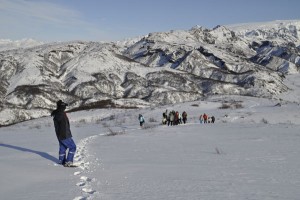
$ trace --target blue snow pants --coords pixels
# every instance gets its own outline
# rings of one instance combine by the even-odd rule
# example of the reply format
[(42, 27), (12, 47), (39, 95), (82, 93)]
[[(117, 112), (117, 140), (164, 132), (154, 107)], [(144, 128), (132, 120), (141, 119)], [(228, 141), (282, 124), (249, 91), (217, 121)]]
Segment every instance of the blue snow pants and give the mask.
[[(73, 140), (72, 138), (70, 138), (63, 140), (59, 140), (59, 161), (62, 165), (63, 164), (67, 162), (73, 162), (73, 160), (76, 150), (76, 145)], [(68, 154), (67, 152), (68, 149)]]

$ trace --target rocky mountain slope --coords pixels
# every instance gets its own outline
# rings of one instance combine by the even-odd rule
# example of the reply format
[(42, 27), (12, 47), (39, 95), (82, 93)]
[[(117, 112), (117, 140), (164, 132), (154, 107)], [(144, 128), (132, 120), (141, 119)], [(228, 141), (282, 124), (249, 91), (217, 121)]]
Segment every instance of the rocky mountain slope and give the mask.
[(104, 43), (79, 41), (47, 44), (34, 47), (0, 51), (0, 124), (5, 125), (43, 116), (49, 115), (50, 111), (55, 108), (55, 103), (59, 98), (69, 102), (71, 110), (105, 107), (132, 107), (149, 105), (168, 104), (179, 102), (197, 100), (209, 95), (222, 94), (248, 95), (269, 98), (273, 98), (289, 89), (283, 83), (286, 74), (297, 73), (300, 64), (299, 41), (300, 21), (269, 22), (267, 26), (218, 26), (211, 30), (198, 26), (186, 31), (172, 31), (160, 33), (153, 33), (132, 41)]

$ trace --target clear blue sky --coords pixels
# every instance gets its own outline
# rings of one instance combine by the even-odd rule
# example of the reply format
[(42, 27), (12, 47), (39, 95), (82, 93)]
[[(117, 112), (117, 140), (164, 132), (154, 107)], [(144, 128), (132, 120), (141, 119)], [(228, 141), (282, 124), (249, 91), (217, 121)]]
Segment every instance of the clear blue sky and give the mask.
[(15, 40), (25, 38), (31, 38), (41, 41), (56, 41), (81, 40), (106, 41), (121, 40), (125, 38), (130, 38), (145, 35), (151, 32), (157, 32), (173, 30), (187, 30), (196, 25), (212, 28), (217, 25), (223, 25), (241, 23), (270, 21), (277, 20), (300, 19), (300, 0), (290, 0), (286, 1), (282, 0), (0, 0), (0, 39), (10, 39)]

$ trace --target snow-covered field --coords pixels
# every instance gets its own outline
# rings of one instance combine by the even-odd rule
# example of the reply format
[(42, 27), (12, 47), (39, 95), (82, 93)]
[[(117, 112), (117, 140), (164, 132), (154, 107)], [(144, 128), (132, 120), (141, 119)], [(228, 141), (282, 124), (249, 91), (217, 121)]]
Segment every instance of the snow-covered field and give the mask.
[[(77, 168), (67, 168), (57, 165), (58, 144), (55, 134), (51, 117), (26, 122), (0, 129), (0, 159), (1, 185), (0, 189), (1, 199), (21, 200), (84, 199), (137, 200), (154, 199), (205, 199), (239, 200), (244, 199), (259, 200), (263, 199), (282, 200), (298, 200), (300, 195), (300, 160), (299, 155), (300, 129), (299, 104), (291, 102), (275, 105), (280, 102), (248, 97), (229, 96), (219, 96), (204, 101), (190, 102), (181, 104), (135, 110), (95, 110), (69, 113), (73, 135), (78, 147), (76, 160), (81, 166)], [(160, 125), (162, 112), (166, 110), (188, 111), (188, 124), (171, 127)], [(216, 124), (200, 124), (197, 117), (205, 112), (216, 117)], [(146, 117), (145, 129), (140, 129), (137, 117), (140, 112)], [(227, 109), (219, 109), (225, 102), (232, 107)], [(229, 103), (233, 98), (235, 103)]]

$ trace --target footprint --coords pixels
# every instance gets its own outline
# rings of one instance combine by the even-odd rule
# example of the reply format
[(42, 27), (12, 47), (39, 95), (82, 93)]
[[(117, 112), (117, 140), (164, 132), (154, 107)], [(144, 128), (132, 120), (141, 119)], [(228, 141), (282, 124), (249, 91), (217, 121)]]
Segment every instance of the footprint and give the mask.
[(75, 175), (80, 175), (82, 173), (78, 171), (73, 173), (75, 174), (73, 175), (77, 176)]
[(86, 161), (86, 160), (88, 153), (88, 149), (86, 146), (91, 140), (92, 142), (92, 137), (88, 138), (84, 139), (79, 143), (75, 157), (74, 157), (79, 168), (80, 168), (79, 171), (75, 171), (73, 175), (80, 177), (79, 179), (80, 179), (76, 184), (77, 188), (78, 186), (82, 192), (82, 196), (75, 197), (73, 200), (86, 200), (92, 198), (93, 198), (93, 194), (98, 191), (92, 189), (92, 183), (96, 181), (95, 177), (92, 179), (86, 176), (82, 175), (90, 169), (90, 167), (91, 163)]
[(85, 185), (87, 183), (83, 182), (78, 182), (80, 183), (75, 184), (80, 187)]
[(82, 188), (82, 191), (86, 193), (91, 194), (95, 193), (95, 190), (94, 190), (90, 188)]
[(90, 182), (91, 180), (91, 179), (85, 176), (82, 176), (80, 179), (80, 180)]

